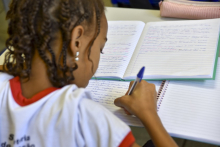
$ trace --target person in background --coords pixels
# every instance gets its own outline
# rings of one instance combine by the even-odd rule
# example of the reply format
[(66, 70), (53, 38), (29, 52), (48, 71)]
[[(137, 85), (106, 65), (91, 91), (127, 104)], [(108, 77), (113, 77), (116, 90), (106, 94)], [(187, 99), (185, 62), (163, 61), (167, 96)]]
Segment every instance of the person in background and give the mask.
[(152, 5), (151, 4), (148, 0), (128, 0), (130, 1), (130, 5), (132, 8), (147, 9), (153, 9)]
[[(159, 2), (162, 0), (130, 0), (130, 4), (132, 8), (136, 8), (147, 9), (154, 9), (159, 10)], [(220, 2), (220, 0), (191, 0), (193, 1), (197, 1), (210, 2)]]

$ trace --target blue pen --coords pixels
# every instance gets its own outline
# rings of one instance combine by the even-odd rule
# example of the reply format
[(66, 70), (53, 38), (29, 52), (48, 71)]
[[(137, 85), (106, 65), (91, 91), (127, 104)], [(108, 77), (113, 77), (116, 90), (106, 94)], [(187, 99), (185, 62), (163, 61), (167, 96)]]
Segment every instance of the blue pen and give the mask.
[(129, 93), (127, 94), (130, 95), (131, 95), (134, 89), (139, 82), (141, 82), (142, 79), (144, 74), (145, 67), (142, 67), (138, 74), (137, 75), (136, 79), (131, 88), (130, 89)]

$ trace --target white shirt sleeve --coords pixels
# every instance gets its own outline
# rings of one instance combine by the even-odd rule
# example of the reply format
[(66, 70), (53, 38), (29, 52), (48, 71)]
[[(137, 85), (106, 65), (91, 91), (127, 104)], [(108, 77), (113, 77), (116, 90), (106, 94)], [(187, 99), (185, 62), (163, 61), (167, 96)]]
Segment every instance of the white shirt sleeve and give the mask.
[(13, 76), (3, 72), (0, 72), (0, 82), (8, 82), (11, 78), (12, 80)]
[[(85, 146), (107, 147), (109, 146), (114, 147), (120, 146), (120, 145), (125, 139), (129, 146), (134, 143), (134, 137), (133, 140), (131, 139), (134, 136), (132, 135), (129, 127), (123, 122), (103, 106), (89, 99), (82, 99), (79, 106), (79, 124), (83, 137), (85, 141)], [(130, 139), (128, 136), (127, 138), (128, 134), (131, 134), (132, 136)]]

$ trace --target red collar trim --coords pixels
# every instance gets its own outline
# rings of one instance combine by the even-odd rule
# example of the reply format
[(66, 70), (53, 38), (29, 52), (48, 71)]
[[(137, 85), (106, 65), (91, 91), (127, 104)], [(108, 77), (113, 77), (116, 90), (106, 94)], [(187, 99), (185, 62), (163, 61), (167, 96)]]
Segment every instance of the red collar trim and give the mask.
[(17, 104), (19, 104), (21, 106), (26, 106), (31, 104), (39, 100), (47, 95), (52, 92), (60, 88), (56, 88), (54, 87), (48, 88), (38, 93), (31, 98), (29, 99), (25, 98), (22, 94), (21, 86), (19, 77), (14, 77), (14, 78), (10, 80), (10, 85), (13, 97)]

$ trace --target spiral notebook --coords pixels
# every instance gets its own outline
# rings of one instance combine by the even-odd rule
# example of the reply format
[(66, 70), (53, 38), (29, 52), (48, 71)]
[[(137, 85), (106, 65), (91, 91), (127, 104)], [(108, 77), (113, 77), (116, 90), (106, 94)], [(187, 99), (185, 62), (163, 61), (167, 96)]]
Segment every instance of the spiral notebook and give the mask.
[[(143, 125), (137, 117), (133, 117), (125, 114), (124, 110), (114, 105), (114, 100), (119, 97), (123, 96), (127, 92), (129, 85), (130, 82), (126, 81), (118, 81), (100, 80), (90, 80), (89, 84), (86, 89), (90, 91), (92, 95), (94, 101), (98, 102), (99, 103), (104, 106), (119, 118), (127, 124), (131, 126), (143, 126)], [(160, 90), (162, 81), (149, 81), (154, 84), (155, 84), (157, 92), (162, 91)]]
[[(157, 99), (158, 97), (157, 106), (158, 114), (165, 128), (171, 136), (204, 142), (213, 144), (220, 145), (220, 61), (218, 61), (216, 76), (216, 80), (209, 80), (179, 81), (148, 81), (156, 84), (156, 91), (158, 92)], [(90, 80), (90, 82), (87, 89), (91, 91), (94, 99), (93, 100), (103, 105), (112, 112), (124, 122), (131, 126), (143, 126), (143, 125), (138, 118), (126, 115), (122, 109), (115, 106), (113, 102), (115, 98), (120, 97), (125, 94), (129, 86), (129, 82), (123, 81)]]
[(143, 79), (150, 80), (186, 79), (214, 79), (219, 47), (219, 41), (220, 19), (209, 19), (205, 20), (195, 20), (173, 21), (151, 22), (146, 23), (139, 21), (109, 21), (108, 23), (109, 27), (107, 36), (108, 40), (103, 50), (104, 54), (101, 54), (99, 66), (97, 71), (95, 77), (99, 79), (130, 80), (134, 80), (141, 67), (145, 66), (146, 70)]
[(216, 80), (192, 81), (169, 81), (163, 82), (164, 86), (160, 93), (161, 93), (158, 100), (158, 113), (161, 120), (164, 126), (170, 135), (181, 138), (189, 139), (213, 144), (220, 145), (220, 61), (218, 61), (216, 76)]

